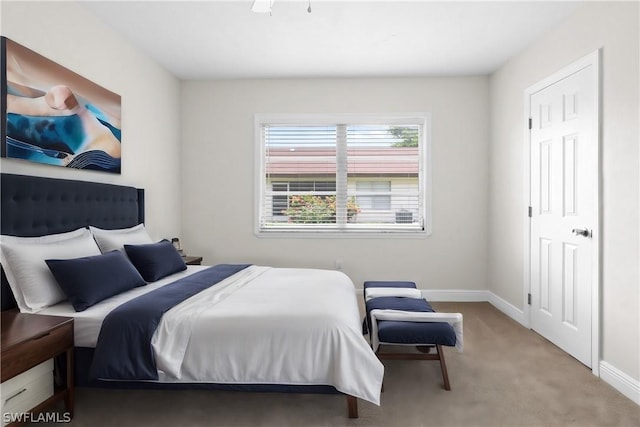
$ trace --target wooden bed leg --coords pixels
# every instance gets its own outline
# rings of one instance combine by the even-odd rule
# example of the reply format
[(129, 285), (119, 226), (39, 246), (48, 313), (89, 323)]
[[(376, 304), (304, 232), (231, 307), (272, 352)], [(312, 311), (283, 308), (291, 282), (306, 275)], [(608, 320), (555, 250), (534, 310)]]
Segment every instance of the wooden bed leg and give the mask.
[(357, 398), (353, 396), (349, 395), (346, 395), (348, 410), (348, 417), (351, 418), (358, 418), (358, 407)]
[(444, 353), (441, 345), (436, 345), (436, 347), (441, 367), (443, 377), (444, 385), (445, 390), (451, 390), (450, 384), (449, 381), (448, 374), (444, 357)]

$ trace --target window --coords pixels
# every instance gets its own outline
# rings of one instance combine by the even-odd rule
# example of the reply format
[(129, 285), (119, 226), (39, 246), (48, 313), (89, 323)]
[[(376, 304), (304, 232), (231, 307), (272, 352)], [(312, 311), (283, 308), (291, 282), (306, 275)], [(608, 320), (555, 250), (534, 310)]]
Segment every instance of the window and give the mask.
[(275, 221), (277, 217), (284, 217), (289, 206), (288, 201), (288, 197), (289, 197), (286, 193), (282, 194), (284, 192), (288, 192), (288, 182), (273, 182), (272, 185), (273, 196), (272, 197), (272, 214)]
[(356, 181), (356, 202), (360, 209), (365, 210), (382, 210), (387, 211), (391, 210), (391, 181)]
[(423, 234), (429, 231), (429, 196), (427, 176), (428, 145), (427, 130), (428, 115), (385, 116), (257, 115), (256, 120), (258, 155), (256, 230), (258, 234), (297, 233), (331, 233), (348, 234), (389, 232)]
[(273, 217), (274, 221), (287, 221), (291, 219), (292, 211), (296, 208), (297, 198), (306, 195), (314, 195), (324, 200), (330, 195), (335, 193), (336, 185), (335, 181), (275, 181), (271, 183), (273, 194), (272, 203)]

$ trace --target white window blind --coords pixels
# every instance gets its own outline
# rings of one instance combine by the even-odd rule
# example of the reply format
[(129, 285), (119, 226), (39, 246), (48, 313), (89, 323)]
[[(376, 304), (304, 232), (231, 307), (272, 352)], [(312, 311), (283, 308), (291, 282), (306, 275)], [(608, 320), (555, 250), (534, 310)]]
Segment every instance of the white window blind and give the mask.
[(382, 181), (356, 181), (356, 202), (361, 210), (391, 211), (391, 181), (384, 180)]
[(278, 232), (333, 232), (348, 233), (371, 232), (423, 232), (425, 228), (427, 199), (426, 164), (427, 146), (425, 117), (389, 118), (345, 117), (328, 118), (324, 116), (307, 115), (289, 120), (285, 117), (257, 117), (256, 122), (258, 135), (259, 155), (257, 231), (261, 233)]

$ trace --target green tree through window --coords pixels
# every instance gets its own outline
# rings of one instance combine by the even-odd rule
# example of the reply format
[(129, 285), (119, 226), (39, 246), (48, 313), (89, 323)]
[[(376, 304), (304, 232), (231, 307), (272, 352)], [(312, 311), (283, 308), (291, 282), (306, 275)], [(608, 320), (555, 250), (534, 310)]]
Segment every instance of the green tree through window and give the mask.
[(402, 140), (393, 143), (392, 146), (397, 147), (418, 147), (419, 142), (418, 139), (418, 134), (415, 128), (403, 127), (390, 127), (388, 132), (396, 138)]

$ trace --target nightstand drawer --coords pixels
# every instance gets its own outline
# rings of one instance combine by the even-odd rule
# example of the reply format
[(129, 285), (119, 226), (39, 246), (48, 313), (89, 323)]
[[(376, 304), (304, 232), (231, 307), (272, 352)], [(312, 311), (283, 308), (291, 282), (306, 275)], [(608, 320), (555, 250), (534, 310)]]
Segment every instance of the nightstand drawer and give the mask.
[(52, 396), (54, 391), (53, 376), (53, 359), (50, 359), (6, 381), (1, 384), (2, 406), (1, 410), (3, 414), (2, 425), (5, 425), (4, 413), (23, 413), (28, 411), (47, 399)]
[[(63, 401), (67, 415), (65, 419), (72, 419), (74, 408), (73, 354), (74, 338), (73, 318), (68, 317), (21, 313), (16, 310), (1, 311), (1, 338), (0, 374), (2, 385), (0, 401), (3, 413), (0, 423), (19, 424), (30, 420), (29, 414), (32, 410), (45, 411), (52, 409), (57, 402)], [(54, 371), (61, 380), (59, 384), (54, 384)]]
[(73, 324), (69, 323), (54, 329), (45, 335), (28, 340), (2, 352), (1, 369), (2, 382), (18, 374), (48, 359), (53, 355), (58, 354), (73, 346)]

